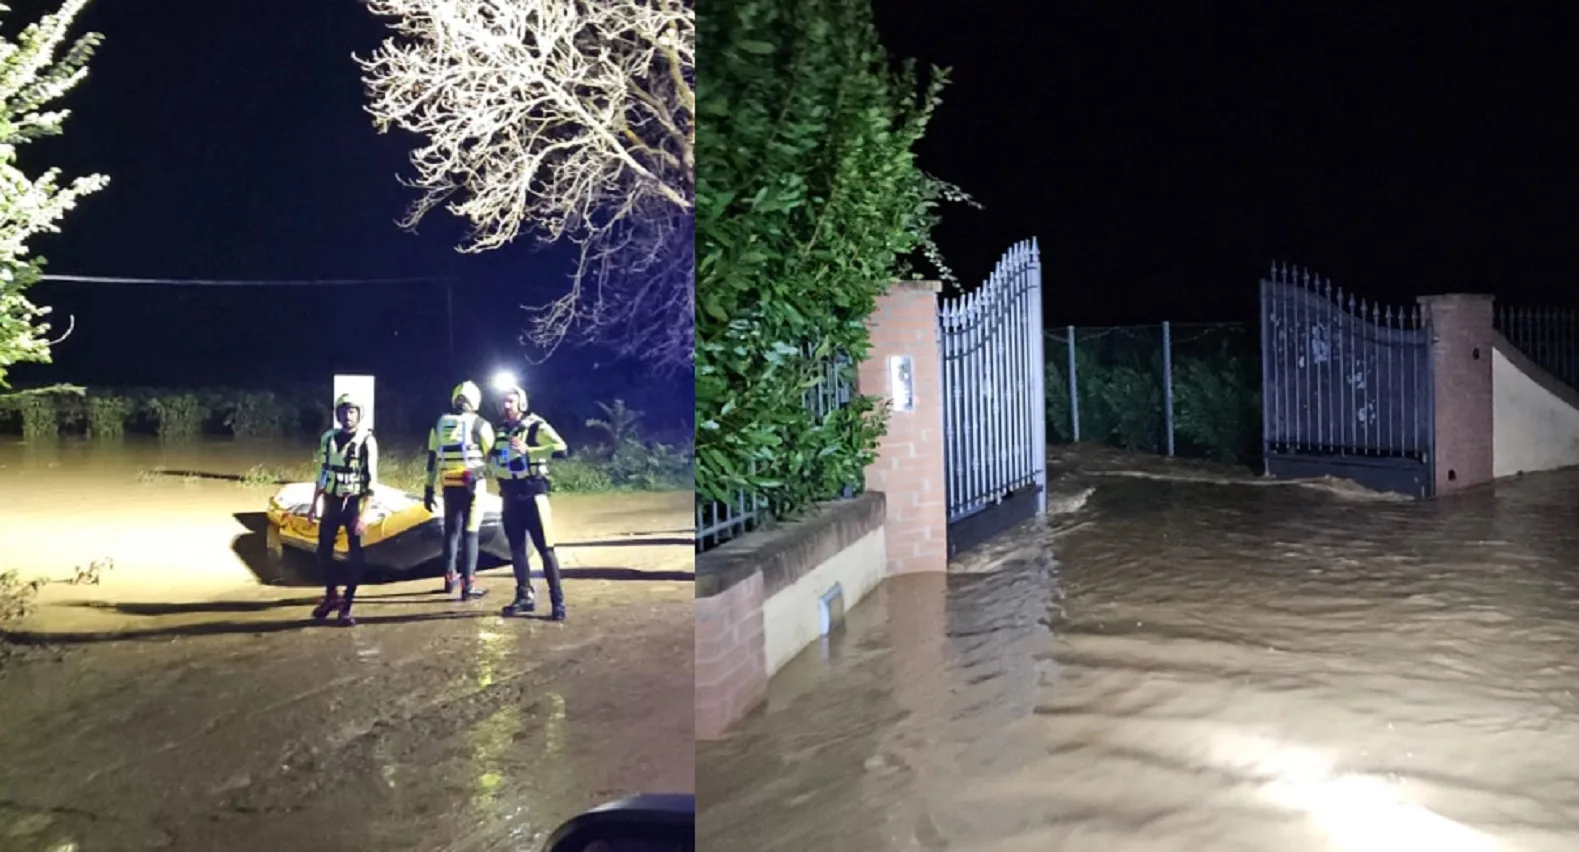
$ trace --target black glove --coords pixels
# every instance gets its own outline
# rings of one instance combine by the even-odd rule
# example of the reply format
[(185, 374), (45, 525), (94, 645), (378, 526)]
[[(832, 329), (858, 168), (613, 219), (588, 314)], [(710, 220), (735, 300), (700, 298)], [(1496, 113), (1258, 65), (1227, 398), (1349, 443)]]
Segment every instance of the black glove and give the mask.
[(425, 509), (430, 513), (434, 512), (435, 504), (435, 493), (433, 487), (429, 486), (424, 489), (423, 498), (423, 504)]

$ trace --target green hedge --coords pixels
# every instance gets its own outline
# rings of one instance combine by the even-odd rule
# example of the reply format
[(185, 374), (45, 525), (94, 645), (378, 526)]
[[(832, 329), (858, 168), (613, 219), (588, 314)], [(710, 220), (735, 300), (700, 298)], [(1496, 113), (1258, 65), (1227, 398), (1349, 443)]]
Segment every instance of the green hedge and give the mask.
[[(1202, 354), (1176, 354), (1173, 361), (1174, 436), (1178, 455), (1234, 462), (1250, 461), (1259, 454), (1260, 408), (1258, 364), (1226, 342)], [(1134, 451), (1162, 452), (1166, 445), (1165, 395), (1160, 346), (1155, 352), (1131, 351), (1117, 358), (1077, 339), (1076, 353), (1081, 441), (1106, 443)], [(1045, 378), (1046, 412), (1049, 444), (1074, 441), (1066, 349), (1061, 341), (1049, 341)]]
[(322, 397), (327, 391), (306, 390), (290, 395), (269, 391), (249, 391), (228, 389), (82, 388), (61, 387), (0, 396), (0, 416), (19, 420), (23, 437), (33, 440), (80, 434), (95, 440), (118, 440), (129, 434), (154, 435), (167, 440), (187, 440), (206, 435), (266, 439), (312, 433), (328, 426), (332, 415)]
[(818, 415), (804, 400), (840, 356), (858, 364), (870, 349), (866, 321), (890, 281), (906, 274), (905, 259), (927, 252), (938, 203), (948, 189), (919, 170), (912, 153), (937, 105), (944, 74), (936, 70), (924, 88), (910, 65), (893, 68), (875, 30), (870, 5), (862, 0), (739, 0), (700, 16), (697, 142), (697, 500), (726, 501), (741, 492), (761, 495), (781, 517), (859, 484), (884, 428), (884, 413), (873, 398), (860, 397), (847, 407)]

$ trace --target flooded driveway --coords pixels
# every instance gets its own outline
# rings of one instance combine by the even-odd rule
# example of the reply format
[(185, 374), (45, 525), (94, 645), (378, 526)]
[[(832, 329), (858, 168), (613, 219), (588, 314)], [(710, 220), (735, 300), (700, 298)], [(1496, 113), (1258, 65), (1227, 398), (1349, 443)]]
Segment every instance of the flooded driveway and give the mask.
[(850, 614), (846, 628), (793, 662), (772, 685), (769, 706), (727, 740), (697, 747), (703, 848), (773, 850), (1172, 851), (1571, 850), (1579, 847), (1579, 508), (1579, 473), (1566, 472), (1501, 483), (1492, 491), (1425, 504), (1368, 501), (1301, 487), (1092, 476), (1096, 490), (1080, 514), (1015, 531), (949, 575), (892, 579)]
[[(568, 624), (497, 616), (514, 583), (505, 567), (481, 575), (490, 597), (466, 605), (434, 593), (442, 583), (432, 575), (363, 586), (355, 629), (308, 625), (307, 612), (321, 591), (313, 577), (291, 575), (284, 585), (264, 585), (252, 560), (263, 552), (251, 520), (272, 490), (234, 481), (263, 451), (224, 446), (180, 453), (130, 447), (125, 456), (78, 447), (39, 456), (0, 446), (0, 568), (49, 578), (34, 616), (12, 627), (28, 645), (0, 663), (0, 848), (10, 852), (329, 849), (430, 850), (536, 850), (556, 824), (592, 804), (640, 791), (691, 791), (694, 779), (691, 497), (687, 494), (556, 495), (556, 521), (572, 617)], [(59, 582), (92, 560), (110, 560), (98, 586)]]

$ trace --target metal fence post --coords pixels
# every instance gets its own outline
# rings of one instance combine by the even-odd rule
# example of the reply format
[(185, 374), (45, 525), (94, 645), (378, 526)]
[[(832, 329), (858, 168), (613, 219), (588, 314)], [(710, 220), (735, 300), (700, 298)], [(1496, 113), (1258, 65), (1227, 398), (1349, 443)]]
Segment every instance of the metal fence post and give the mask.
[(1162, 354), (1163, 362), (1165, 409), (1166, 453), (1168, 457), (1173, 457), (1175, 453), (1173, 376), (1171, 350), (1171, 323), (1165, 320), (1162, 324), (1163, 348)]
[(1069, 387), (1073, 442), (1078, 443), (1081, 439), (1079, 404), (1078, 395), (1078, 375), (1076, 367), (1076, 355), (1075, 326), (1069, 325), (1067, 329), (1067, 342)]

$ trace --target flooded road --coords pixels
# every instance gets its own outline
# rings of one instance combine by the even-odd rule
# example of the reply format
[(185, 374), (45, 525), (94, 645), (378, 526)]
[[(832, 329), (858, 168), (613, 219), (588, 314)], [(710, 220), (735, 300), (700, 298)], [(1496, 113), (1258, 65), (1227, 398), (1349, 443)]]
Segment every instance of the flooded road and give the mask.
[[(514, 585), (507, 567), (480, 575), (491, 596), (466, 605), (437, 594), (433, 576), (363, 586), (354, 629), (309, 625), (306, 614), (322, 591), (311, 576), (265, 586), (250, 560), (263, 551), (248, 517), (260, 511), (273, 486), (248, 487), (234, 478), (262, 459), (289, 465), (297, 454), (222, 444), (182, 452), (137, 445), (113, 452), (79, 445), (34, 455), (0, 444), (0, 569), (49, 578), (32, 617), (6, 627), (30, 645), (0, 663), (0, 848), (9, 852), (332, 849), (430, 850), (536, 850), (555, 825), (586, 807), (638, 791), (691, 791), (694, 781), (691, 495), (687, 494), (555, 495), (555, 518), (572, 619), (566, 624), (497, 616)], [(98, 586), (63, 582), (89, 560), (109, 560)]]
[(1495, 490), (1426, 504), (1367, 501), (1307, 488), (1099, 477), (1082, 514), (1015, 531), (945, 576), (898, 577), (850, 613), (845, 629), (795, 660), (772, 684), (769, 705), (728, 740), (698, 745), (699, 838), (706, 849), (1034, 850), (1264, 850), (1358, 852), (1389, 850), (1571, 850), (1579, 847), (1579, 495), (1579, 473), (1565, 472), (1500, 483)]

